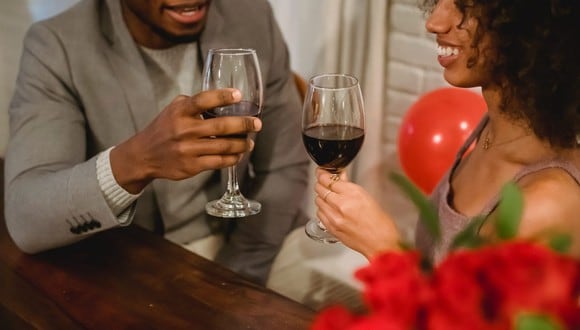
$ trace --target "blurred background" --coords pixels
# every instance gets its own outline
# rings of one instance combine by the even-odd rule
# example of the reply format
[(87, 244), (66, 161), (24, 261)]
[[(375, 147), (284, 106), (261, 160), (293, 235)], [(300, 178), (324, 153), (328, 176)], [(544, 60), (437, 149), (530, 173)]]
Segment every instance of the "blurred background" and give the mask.
[[(388, 171), (401, 171), (397, 150), (398, 133), (406, 112), (417, 99), (427, 92), (447, 86), (441, 75), (441, 68), (436, 59), (436, 45), (433, 38), (424, 29), (424, 14), (417, 8), (417, 0), (269, 0), (272, 6), (290, 50), (293, 70), (306, 79), (318, 73), (327, 72), (338, 72), (354, 74), (360, 79), (366, 105), (367, 125), (364, 147), (349, 170), (352, 179), (369, 190), (394, 217), (407, 238), (411, 239), (417, 215), (413, 207), (387, 179)], [(311, 271), (305, 272), (295, 269), (282, 269), (293, 281), (306, 282), (311, 289), (307, 293), (288, 285), (283, 293), (297, 300), (316, 306), (334, 299), (354, 304), (358, 284), (352, 277), (353, 270), (367, 263), (362, 257), (338, 244), (330, 246), (310, 242), (301, 231), (286, 252), (301, 260)], [(1, 0), (0, 8), (0, 156), (4, 156), (8, 135), (8, 105), (13, 91), (24, 34), (31, 23), (54, 15), (74, 4), (78, 0)], [(309, 210), (314, 214), (312, 203)]]

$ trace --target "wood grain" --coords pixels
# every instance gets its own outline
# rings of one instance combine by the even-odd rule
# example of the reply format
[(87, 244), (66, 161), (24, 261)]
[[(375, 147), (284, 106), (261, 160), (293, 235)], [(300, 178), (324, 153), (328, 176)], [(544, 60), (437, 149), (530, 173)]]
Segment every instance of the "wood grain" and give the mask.
[(162, 238), (135, 226), (131, 226), (107, 231), (70, 246), (35, 255), (26, 255), (19, 250), (7, 235), (2, 207), (2, 218), (0, 222), (0, 324), (7, 324), (13, 328), (73, 329), (77, 328), (104, 329), (307, 329), (314, 315), (313, 311), (270, 290), (256, 285), (222, 266), (202, 258)]

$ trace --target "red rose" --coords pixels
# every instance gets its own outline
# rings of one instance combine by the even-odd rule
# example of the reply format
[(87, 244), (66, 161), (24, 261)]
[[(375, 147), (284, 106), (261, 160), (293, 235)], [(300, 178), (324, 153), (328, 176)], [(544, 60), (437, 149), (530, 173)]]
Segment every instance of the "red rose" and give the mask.
[(392, 324), (408, 328), (416, 323), (418, 313), (428, 299), (430, 292), (427, 278), (422, 272), (420, 266), (420, 256), (416, 251), (411, 252), (391, 252), (380, 255), (371, 261), (370, 265), (357, 271), (354, 275), (365, 283), (363, 297), (372, 312), (382, 315)]
[(512, 242), (488, 248), (491, 265), (485, 269), (486, 278), (497, 296), (498, 317), (515, 322), (514, 317), (523, 312), (550, 315), (555, 319), (570, 325), (579, 321), (573, 321), (574, 316), (579, 311), (577, 301), (580, 292), (579, 287), (580, 280), (579, 263), (569, 257), (556, 253), (545, 246), (526, 242)]
[(345, 329), (350, 330), (408, 330), (413, 328), (413, 326), (398, 324), (385, 314), (380, 313), (376, 313), (364, 317), (359, 319), (353, 324)]
[(428, 305), (427, 312), (427, 329), (506, 329), (508, 325), (493, 317), (493, 310), (489, 307), (494, 298), (489, 296), (482, 278), (482, 271), (489, 263), (488, 256), (480, 251), (459, 251), (451, 254), (436, 268), (431, 284), (434, 293)]
[(377, 313), (366, 316), (356, 316), (352, 314), (342, 306), (334, 306), (326, 309), (320, 314), (316, 318), (310, 330), (393, 330), (408, 330), (410, 327), (396, 324), (384, 314)]
[(326, 309), (320, 314), (316, 318), (313, 323), (311, 329), (314, 330), (325, 330), (346, 329), (350, 326), (354, 324), (356, 317), (348, 311), (345, 307), (341, 306), (333, 306)]
[(437, 267), (432, 284), (434, 294), (428, 308), (427, 318), (428, 329), (459, 329), (467, 326), (471, 329), (512, 329), (517, 318), (522, 313), (532, 313), (550, 316), (556, 323), (563, 323), (569, 326), (578, 324), (578, 307), (577, 303), (579, 280), (578, 263), (571, 258), (557, 254), (546, 247), (528, 242), (514, 242), (485, 247), (478, 250), (453, 252)]
[(335, 307), (328, 309), (317, 318), (313, 330), (330, 330), (335, 329), (356, 330), (451, 329), (490, 330), (513, 329), (518, 316), (524, 314), (545, 315), (566, 329), (580, 329), (580, 263), (569, 257), (555, 253), (546, 247), (529, 242), (516, 241), (489, 246), (476, 250), (464, 250), (452, 252), (433, 272), (430, 278), (421, 269), (418, 252), (385, 253), (372, 260), (368, 266), (358, 270), (355, 274), (365, 285), (363, 296), (369, 308), (369, 315), (355, 316), (343, 307)]

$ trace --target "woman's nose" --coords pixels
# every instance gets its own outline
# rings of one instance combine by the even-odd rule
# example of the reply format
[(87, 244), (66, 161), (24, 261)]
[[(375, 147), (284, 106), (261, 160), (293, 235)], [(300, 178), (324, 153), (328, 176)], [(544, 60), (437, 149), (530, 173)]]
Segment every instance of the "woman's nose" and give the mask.
[(440, 34), (448, 32), (452, 26), (452, 22), (455, 16), (457, 16), (458, 12), (457, 8), (455, 7), (454, 0), (439, 0), (435, 5), (432, 11), (427, 19), (425, 23), (426, 30), (432, 33), (436, 34)]

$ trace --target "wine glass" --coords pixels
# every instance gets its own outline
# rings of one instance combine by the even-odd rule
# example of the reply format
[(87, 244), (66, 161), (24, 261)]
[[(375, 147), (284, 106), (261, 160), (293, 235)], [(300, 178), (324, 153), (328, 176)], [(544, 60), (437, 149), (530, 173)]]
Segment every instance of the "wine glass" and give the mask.
[[(260, 69), (255, 49), (210, 49), (204, 67), (202, 89), (207, 90), (229, 88), (235, 88), (241, 91), (242, 97), (240, 103), (215, 108), (202, 113), (205, 119), (224, 116), (259, 116), (262, 110), (263, 98), (263, 89)], [(240, 191), (237, 176), (236, 165), (228, 167), (228, 179), (226, 191), (220, 199), (211, 201), (206, 204), (206, 212), (213, 216), (225, 218), (237, 218), (249, 216), (259, 213), (262, 205), (257, 201), (246, 199)]]
[[(360, 87), (358, 80), (354, 76), (343, 74), (321, 74), (310, 79), (307, 93), (304, 100), (302, 120), (302, 130), (303, 142), (308, 153), (317, 165), (333, 174), (333, 180), (338, 180), (341, 171), (352, 161), (359, 151), (363, 143), (365, 122), (364, 115), (364, 104)], [(306, 234), (314, 240), (326, 243), (335, 243), (339, 240), (328, 232), (324, 226), (319, 220), (311, 219), (305, 226)]]

